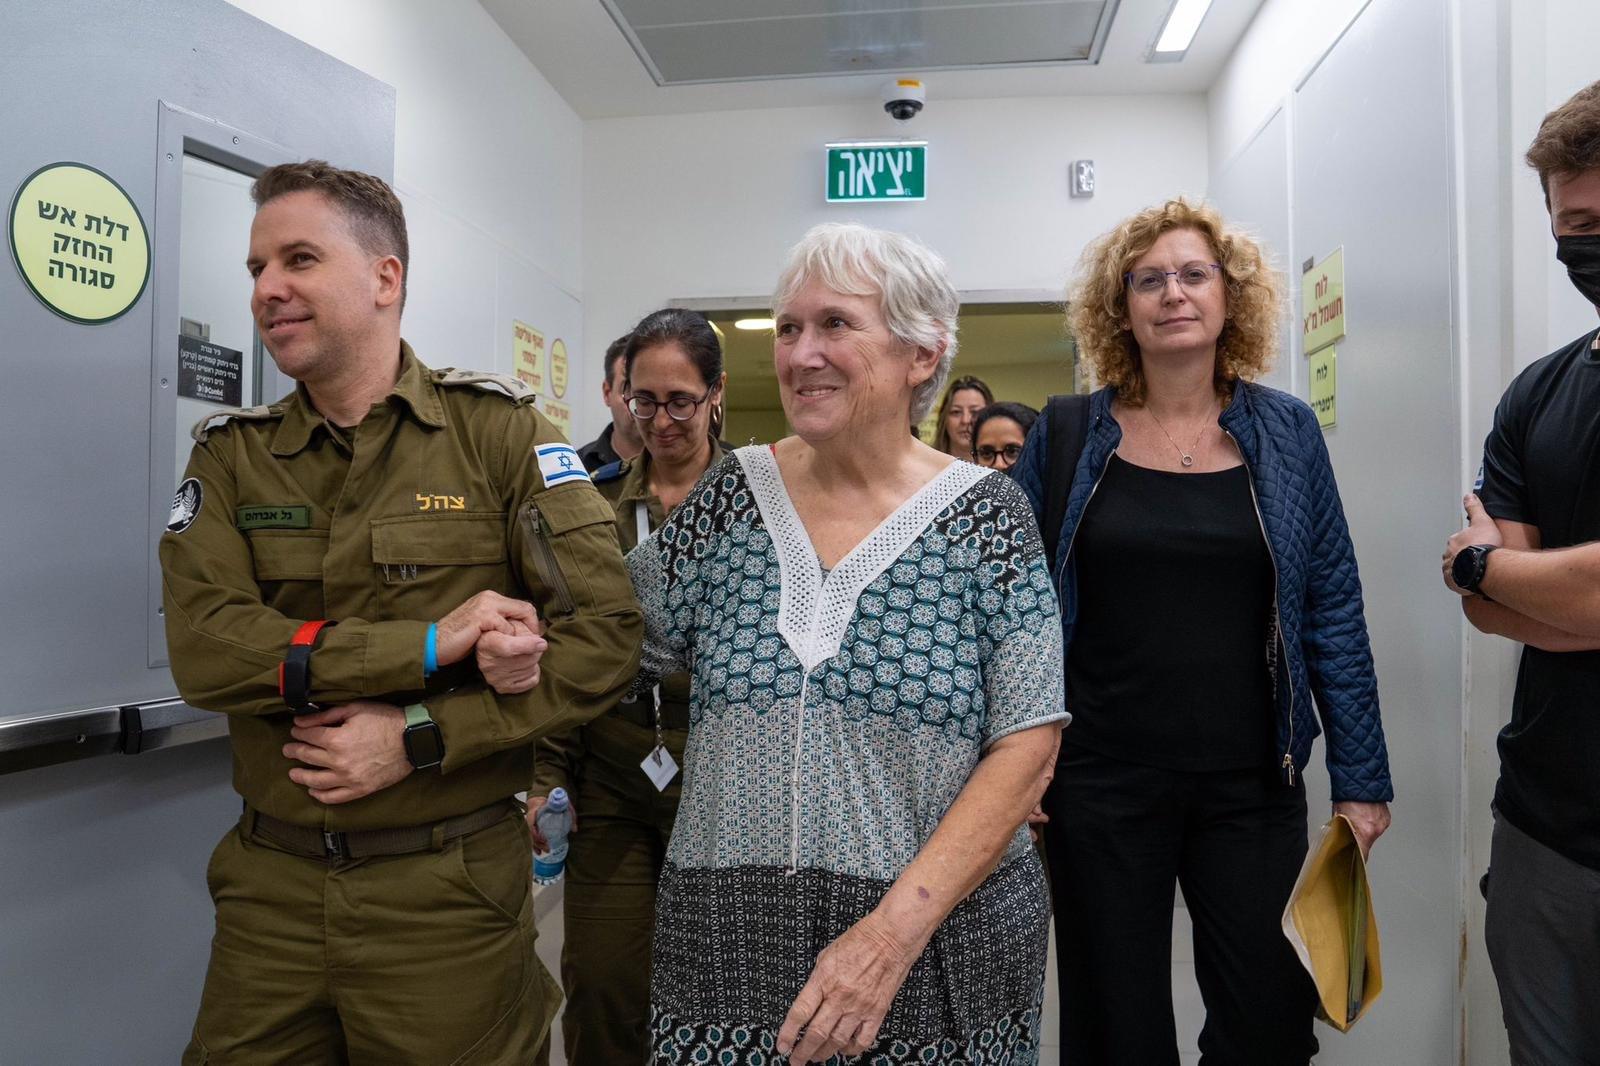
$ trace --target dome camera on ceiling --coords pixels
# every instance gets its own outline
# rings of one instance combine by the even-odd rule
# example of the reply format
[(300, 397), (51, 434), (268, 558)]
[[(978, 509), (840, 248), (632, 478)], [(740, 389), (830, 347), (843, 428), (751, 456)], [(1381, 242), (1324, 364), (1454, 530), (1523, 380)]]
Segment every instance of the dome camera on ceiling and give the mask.
[(918, 114), (924, 107), (925, 99), (925, 89), (921, 80), (909, 78), (898, 78), (887, 83), (884, 88), (883, 103), (884, 110), (897, 121), (908, 121)]

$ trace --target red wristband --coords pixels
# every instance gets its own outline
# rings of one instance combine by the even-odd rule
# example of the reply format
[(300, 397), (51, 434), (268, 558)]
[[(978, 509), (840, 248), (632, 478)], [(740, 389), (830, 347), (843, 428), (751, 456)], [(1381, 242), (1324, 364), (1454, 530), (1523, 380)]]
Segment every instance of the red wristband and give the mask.
[(302, 712), (313, 709), (309, 700), (310, 684), (310, 657), (321, 631), (335, 623), (325, 620), (317, 620), (303, 623), (293, 635), (284, 661), (279, 665), (279, 690), (288, 706)]

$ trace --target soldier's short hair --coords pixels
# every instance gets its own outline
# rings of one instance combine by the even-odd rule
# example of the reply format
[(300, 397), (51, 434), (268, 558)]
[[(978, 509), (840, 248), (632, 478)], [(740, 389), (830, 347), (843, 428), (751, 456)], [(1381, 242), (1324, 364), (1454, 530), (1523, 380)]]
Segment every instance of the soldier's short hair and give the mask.
[(403, 310), (409, 273), (409, 246), (403, 207), (391, 187), (381, 178), (362, 172), (337, 168), (322, 160), (307, 160), (302, 162), (282, 164), (266, 169), (252, 185), (251, 194), (258, 209), (279, 196), (312, 189), (326, 196), (344, 215), (356, 240), (367, 253), (380, 256), (394, 255), (402, 265), (401, 306)]
[(1526, 162), (1538, 172), (1548, 208), (1549, 202), (1549, 181), (1552, 176), (1561, 177), (1600, 167), (1600, 82), (1595, 82), (1581, 90), (1560, 106), (1546, 115), (1526, 155)]
[(614, 381), (614, 373), (617, 363), (625, 356), (632, 336), (631, 332), (621, 336), (611, 342), (606, 351), (604, 359), (605, 382), (610, 383)]

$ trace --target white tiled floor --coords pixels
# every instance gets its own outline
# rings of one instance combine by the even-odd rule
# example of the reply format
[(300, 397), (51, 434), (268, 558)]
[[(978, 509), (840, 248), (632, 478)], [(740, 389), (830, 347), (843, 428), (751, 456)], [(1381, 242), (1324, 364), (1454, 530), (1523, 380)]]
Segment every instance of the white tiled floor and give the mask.
[[(1196, 1042), (1204, 1015), (1199, 992), (1193, 976), (1192, 936), (1187, 913), (1180, 901), (1174, 915), (1172, 952), (1173, 994), (1182, 1066), (1194, 1066), (1199, 1060)], [(1053, 943), (1047, 969), (1044, 1030), (1041, 1066), (1059, 1066), (1059, 1009), (1055, 977)], [(539, 923), (538, 954), (552, 974), (559, 974), (562, 927), (560, 906), (556, 906)], [(552, 1040), (551, 1066), (566, 1066), (559, 1030), (559, 1019)]]

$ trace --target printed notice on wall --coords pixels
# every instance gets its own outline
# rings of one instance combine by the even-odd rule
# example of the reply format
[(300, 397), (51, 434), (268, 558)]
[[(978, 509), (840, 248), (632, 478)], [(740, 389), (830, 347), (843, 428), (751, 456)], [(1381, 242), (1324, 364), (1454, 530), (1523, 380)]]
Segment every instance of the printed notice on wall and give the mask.
[(537, 394), (542, 396), (545, 390), (544, 364), (545, 358), (545, 338), (542, 332), (523, 322), (513, 319), (514, 342), (513, 346), (515, 374)]
[(547, 398), (542, 405), (543, 412), (547, 419), (555, 425), (569, 441), (571, 437), (571, 410), (565, 403)]
[(178, 396), (237, 408), (242, 402), (242, 380), (244, 361), (243, 352), (212, 344), (192, 336), (179, 336)]
[(1303, 273), (1301, 291), (1303, 314), (1303, 351), (1307, 356), (1342, 339), (1346, 336), (1344, 295), (1345, 291), (1345, 274), (1342, 245), (1331, 254)]
[(1309, 402), (1317, 417), (1320, 426), (1325, 430), (1336, 425), (1337, 393), (1336, 388), (1337, 364), (1337, 350), (1329, 346), (1311, 356), (1309, 363)]

